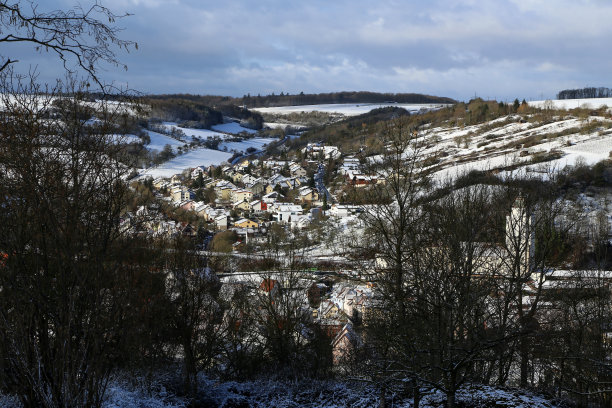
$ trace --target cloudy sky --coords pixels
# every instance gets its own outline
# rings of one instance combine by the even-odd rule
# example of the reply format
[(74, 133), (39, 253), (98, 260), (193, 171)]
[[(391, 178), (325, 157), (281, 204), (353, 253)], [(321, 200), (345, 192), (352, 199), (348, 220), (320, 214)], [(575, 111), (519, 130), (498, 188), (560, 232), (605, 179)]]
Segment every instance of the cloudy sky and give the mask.
[[(128, 66), (128, 71), (106, 66), (101, 76), (107, 81), (148, 93), (182, 93), (231, 95), (281, 93), (311, 93), (350, 90), (365, 90), (387, 92), (418, 92), (467, 100), (475, 95), (503, 100), (552, 98), (561, 89), (589, 86), (612, 86), (612, 23), (612, 2), (608, 0), (427, 0), (307, 0), (99, 0), (114, 11), (133, 15), (116, 22), (124, 28), (121, 37), (138, 42), (139, 49), (126, 53), (118, 50), (118, 58)], [(50, 57), (19, 49), (20, 69), (31, 64), (37, 66), (42, 78), (53, 77), (62, 67)], [(46, 9), (72, 7), (78, 0), (47, 0), (38, 2)], [(91, 4), (91, 0), (79, 0), (83, 7)]]

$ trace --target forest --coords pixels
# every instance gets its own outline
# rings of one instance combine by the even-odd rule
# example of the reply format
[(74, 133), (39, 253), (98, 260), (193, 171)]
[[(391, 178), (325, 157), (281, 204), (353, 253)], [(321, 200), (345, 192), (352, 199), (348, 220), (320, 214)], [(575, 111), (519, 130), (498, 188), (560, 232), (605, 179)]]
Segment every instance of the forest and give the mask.
[(600, 98), (607, 98), (612, 97), (612, 89), (604, 87), (586, 87), (579, 89), (568, 89), (560, 91), (557, 95), (557, 99), (577, 99)]

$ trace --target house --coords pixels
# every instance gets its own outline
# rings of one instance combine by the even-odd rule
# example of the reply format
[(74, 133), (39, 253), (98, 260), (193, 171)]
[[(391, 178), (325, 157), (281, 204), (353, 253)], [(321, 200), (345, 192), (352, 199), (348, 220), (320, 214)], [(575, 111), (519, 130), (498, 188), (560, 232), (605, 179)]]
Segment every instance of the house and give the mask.
[(181, 202), (178, 207), (186, 211), (192, 211), (194, 210), (196, 206), (196, 202), (192, 200), (188, 200), (183, 202)]
[(258, 178), (249, 174), (244, 174), (241, 181), (246, 185), (250, 185), (254, 183), (258, 180)]
[(354, 328), (352, 322), (347, 322), (334, 338), (332, 342), (332, 346), (333, 364), (337, 366), (348, 362), (348, 360), (354, 351), (363, 345), (363, 342), (359, 333)]
[(186, 236), (193, 237), (197, 235), (197, 230), (191, 224), (187, 223), (181, 223), (178, 227), (178, 231), (181, 235)]
[(340, 308), (352, 321), (357, 322), (361, 321), (365, 313), (367, 308), (371, 306), (371, 299), (372, 293), (370, 289), (362, 286), (358, 287), (350, 285), (345, 285), (334, 289), (330, 295), (330, 300)]
[(262, 197), (262, 201), (266, 203), (267, 204), (271, 204), (275, 203), (280, 199), (284, 197), (281, 193), (274, 191), (273, 191), (268, 194), (267, 194)]
[(263, 166), (267, 168), (272, 168), (277, 167), (281, 168), (285, 166), (289, 162), (285, 161), (266, 160), (264, 161), (263, 162)]
[(245, 187), (251, 191), (254, 195), (260, 195), (265, 192), (265, 184), (260, 180), (262, 179), (255, 179), (253, 182), (249, 183), (245, 183)]
[(256, 200), (249, 203), (250, 209), (252, 211), (255, 213), (261, 213), (267, 211), (268, 207), (266, 202), (261, 200)]
[(298, 195), (300, 202), (305, 203), (311, 203), (311, 202), (319, 200), (319, 196), (318, 192), (314, 189), (307, 186), (306, 186), (299, 188), (299, 193)]
[(176, 186), (171, 189), (171, 197), (172, 201), (178, 203), (186, 201), (191, 200), (193, 194), (190, 190), (183, 186)]
[(207, 170), (206, 167), (202, 166), (198, 166), (191, 170), (191, 178), (196, 179), (200, 174), (203, 176), (207, 174)]
[(229, 186), (224, 186), (214, 190), (216, 193), (218, 198), (223, 201), (231, 201), (232, 197), (233, 188)]
[(307, 175), (307, 171), (298, 164), (296, 163), (292, 163), (289, 167), (290, 172), (293, 177), (302, 177)]
[(242, 182), (243, 180), (244, 174), (240, 172), (235, 172), (231, 177), (233, 182), (236, 183)]
[(249, 202), (245, 201), (239, 201), (234, 203), (233, 203), (232, 207), (235, 209), (243, 210), (244, 211), (248, 211), (251, 209), (250, 204)]
[(303, 229), (307, 227), (312, 221), (312, 219), (309, 214), (305, 215), (298, 215), (292, 216), (290, 222), (291, 228), (296, 229)]
[(291, 179), (286, 179), (281, 183), (280, 184), (282, 188), (285, 188), (294, 189), (299, 187), (299, 181), (295, 178), (289, 178)]
[(234, 227), (243, 228), (258, 228), (259, 224), (256, 222), (249, 219), (243, 218), (233, 223)]
[(161, 188), (169, 186), (170, 183), (164, 178), (155, 178), (157, 179), (153, 180), (153, 186), (157, 189), (161, 189)]
[(348, 173), (349, 172), (359, 172), (360, 164), (359, 159), (352, 157), (348, 157), (344, 159), (343, 163), (338, 170), (338, 174), (344, 175)]
[(326, 159), (336, 159), (341, 157), (341, 153), (337, 146), (323, 146), (314, 143), (310, 143), (301, 151), (308, 157), (319, 158), (317, 157), (321, 156)]
[(294, 217), (298, 215), (302, 215), (303, 211), (302, 207), (300, 205), (277, 203), (274, 208), (274, 212), (273, 217), (277, 222), (282, 223), (287, 223), (291, 222), (292, 217)]
[(350, 170), (345, 173), (345, 178), (348, 183), (356, 187), (364, 187), (368, 185), (375, 184), (379, 182), (378, 178), (374, 176), (364, 175), (357, 171)]
[(231, 201), (235, 203), (241, 201), (245, 201), (250, 202), (252, 199), (253, 194), (251, 191), (244, 189), (235, 189), (231, 191), (230, 196)]
[(332, 216), (342, 218), (357, 214), (362, 210), (359, 206), (351, 205), (337, 204), (333, 204), (327, 213)]
[(228, 229), (229, 217), (227, 214), (221, 214), (214, 217), (214, 222), (216, 229), (223, 230), (224, 230)]
[(282, 182), (287, 178), (278, 173), (276, 173), (268, 179), (269, 184), (273, 186), (275, 186), (278, 184), (282, 184)]
[(263, 193), (267, 195), (268, 194), (272, 193), (274, 190), (274, 186), (271, 184), (267, 184), (264, 189), (264, 191)]
[(269, 278), (265, 278), (261, 283), (259, 287), (259, 291), (263, 293), (267, 294), (273, 297), (280, 293), (280, 289), (281, 291), (280, 284), (277, 280)]

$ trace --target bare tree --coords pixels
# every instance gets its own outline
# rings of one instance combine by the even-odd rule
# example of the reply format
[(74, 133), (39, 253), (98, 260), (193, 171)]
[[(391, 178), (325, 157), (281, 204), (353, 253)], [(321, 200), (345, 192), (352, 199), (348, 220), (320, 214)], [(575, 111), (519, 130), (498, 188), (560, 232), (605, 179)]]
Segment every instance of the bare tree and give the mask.
[[(137, 43), (119, 38), (120, 29), (113, 25), (117, 19), (126, 16), (116, 14), (97, 2), (88, 9), (77, 6), (68, 11), (60, 10), (45, 12), (40, 11), (40, 6), (33, 1), (19, 0), (11, 4), (9, 1), (0, 1), (0, 43), (7, 45), (14, 43), (27, 43), (32, 45), (37, 52), (54, 52), (63, 63), (66, 70), (72, 73), (79, 69), (84, 71), (103, 89), (102, 83), (97, 73), (97, 67), (102, 62), (107, 62), (116, 66), (120, 65), (113, 48), (128, 50), (133, 47), (137, 48)], [(6, 46), (0, 57), (0, 72), (18, 61), (6, 54)]]
[[(0, 347), (4, 372), (2, 384), (19, 396), (25, 406), (99, 406), (103, 399), (106, 383), (120, 355), (126, 335), (123, 326), (137, 306), (128, 307), (129, 300), (133, 300), (131, 280), (139, 266), (127, 261), (131, 245), (119, 226), (127, 190), (125, 179), (129, 168), (118, 161), (120, 147), (115, 143), (113, 119), (121, 105), (99, 101), (95, 109), (99, 122), (95, 126), (83, 119), (88, 109), (78, 84), (69, 84), (54, 90), (42, 89), (33, 84), (9, 82), (5, 79), (0, 97), (3, 109), (0, 114), (0, 195), (1, 218), (0, 249), (6, 259), (0, 275)], [(60, 104), (52, 103), (67, 93)]]
[(174, 239), (173, 245), (169, 245), (171, 252), (166, 256), (168, 273), (166, 283), (171, 309), (171, 315), (168, 321), (172, 327), (171, 334), (171, 342), (175, 342), (181, 347), (184, 370), (184, 382), (185, 392), (192, 397), (197, 394), (197, 376), (198, 372), (211, 368), (216, 362), (221, 351), (221, 343), (223, 336), (223, 327), (222, 322), (223, 310), (217, 299), (219, 290), (221, 285), (214, 271), (205, 266), (205, 260), (198, 255), (191, 244), (179, 237)]

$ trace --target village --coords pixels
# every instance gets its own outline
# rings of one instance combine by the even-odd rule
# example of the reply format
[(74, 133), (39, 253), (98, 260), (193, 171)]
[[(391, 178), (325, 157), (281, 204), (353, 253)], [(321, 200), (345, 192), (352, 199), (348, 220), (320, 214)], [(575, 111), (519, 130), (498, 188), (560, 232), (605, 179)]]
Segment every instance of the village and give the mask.
[[(196, 241), (202, 255), (212, 259), (219, 257), (255, 262), (224, 262), (216, 272), (223, 287), (220, 296), (231, 305), (236, 293), (246, 293), (253, 302), (289, 303), (297, 320), (315, 322), (330, 340), (334, 364), (340, 368), (346, 358), (363, 345), (365, 329), (368, 320), (375, 318), (375, 311), (380, 302), (376, 289), (377, 279), (391, 267), (383, 256), (364, 262), (358, 262), (333, 250), (302, 248), (290, 254), (277, 255), (273, 264), (256, 263), (269, 256), (270, 233), (282, 231), (285, 241), (292, 234), (310, 234), (312, 227), (335, 223), (342, 225), (358, 224), (367, 206), (338, 201), (348, 186), (357, 191), (386, 181), (375, 174), (364, 174), (363, 160), (353, 155), (343, 155), (337, 147), (311, 143), (289, 158), (287, 154), (262, 158), (257, 155), (247, 156), (230, 164), (203, 166), (188, 169), (169, 178), (144, 179), (138, 182), (150, 189), (156, 200), (153, 204), (138, 206), (135, 211), (126, 213), (122, 220), (124, 231), (158, 237), (187, 237)], [(501, 281), (514, 274), (524, 276), (525, 290), (522, 296), (523, 308), (527, 311), (542, 293), (546, 296), (560, 290), (573, 291), (579, 282), (597, 277), (607, 282), (612, 276), (609, 272), (563, 270), (559, 272), (535, 266), (535, 235), (531, 220), (519, 195), (506, 219), (506, 245), (480, 244), (488, 248), (479, 256), (484, 260), (475, 273), (485, 275), (492, 269)], [(334, 171), (334, 187), (331, 194), (324, 182), (325, 171)], [(214, 244), (215, 237), (224, 234), (229, 238), (224, 246)], [(169, 217), (156, 202), (174, 209)], [(333, 160), (335, 168), (325, 169)], [(514, 247), (519, 256), (508, 252)]]

